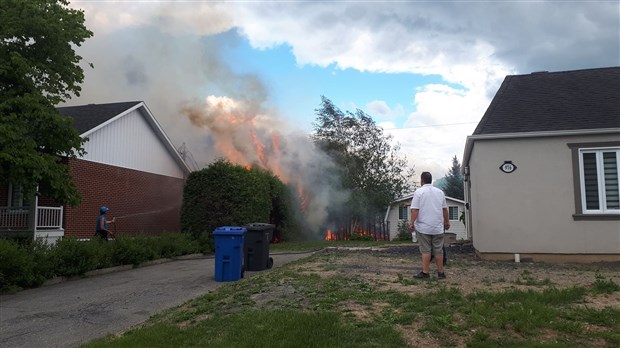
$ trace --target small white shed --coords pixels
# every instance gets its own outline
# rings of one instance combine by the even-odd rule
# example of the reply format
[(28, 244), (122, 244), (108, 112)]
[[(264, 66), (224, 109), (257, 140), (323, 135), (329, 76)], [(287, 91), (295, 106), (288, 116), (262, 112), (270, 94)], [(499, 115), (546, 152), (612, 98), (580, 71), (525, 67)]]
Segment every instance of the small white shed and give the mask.
[[(410, 217), (410, 207), (413, 194), (409, 194), (394, 201), (388, 206), (384, 220), (389, 223), (390, 240), (394, 240), (397, 236), (399, 223), (403, 221), (409, 221)], [(446, 197), (446, 201), (448, 206), (451, 229), (446, 232), (456, 233), (456, 240), (464, 240), (469, 239), (463, 222), (459, 221), (459, 218), (465, 209), (465, 201), (450, 197)]]

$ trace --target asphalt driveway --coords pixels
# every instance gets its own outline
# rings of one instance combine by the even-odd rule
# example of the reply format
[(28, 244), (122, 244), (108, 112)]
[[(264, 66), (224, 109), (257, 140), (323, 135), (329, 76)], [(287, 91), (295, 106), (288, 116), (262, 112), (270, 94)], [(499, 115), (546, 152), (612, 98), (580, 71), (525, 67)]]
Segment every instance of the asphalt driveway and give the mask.
[[(54, 285), (27, 290), (11, 295), (0, 295), (0, 347), (73, 347), (108, 334), (121, 332), (143, 322), (151, 316), (165, 309), (173, 307), (213, 290), (226, 283), (216, 282), (214, 278), (214, 258), (202, 258), (196, 259), (175, 261), (59, 283)], [(310, 255), (312, 253), (270, 254), (274, 261), (274, 268)], [(261, 272), (245, 272), (246, 278)]]

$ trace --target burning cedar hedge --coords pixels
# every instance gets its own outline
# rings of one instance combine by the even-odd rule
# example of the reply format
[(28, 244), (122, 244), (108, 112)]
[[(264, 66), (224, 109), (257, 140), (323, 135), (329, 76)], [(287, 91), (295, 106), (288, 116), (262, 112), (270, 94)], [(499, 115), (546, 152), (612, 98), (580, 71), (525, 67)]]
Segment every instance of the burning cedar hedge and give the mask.
[(205, 233), (211, 234), (215, 228), (222, 226), (241, 226), (249, 223), (264, 222), (276, 224), (275, 235), (281, 239), (292, 239), (298, 230), (293, 207), (294, 203), (289, 188), (271, 173), (258, 169), (239, 166), (220, 160), (199, 171), (192, 172), (187, 179), (185, 184), (181, 212), (181, 225), (182, 231), (197, 237)]

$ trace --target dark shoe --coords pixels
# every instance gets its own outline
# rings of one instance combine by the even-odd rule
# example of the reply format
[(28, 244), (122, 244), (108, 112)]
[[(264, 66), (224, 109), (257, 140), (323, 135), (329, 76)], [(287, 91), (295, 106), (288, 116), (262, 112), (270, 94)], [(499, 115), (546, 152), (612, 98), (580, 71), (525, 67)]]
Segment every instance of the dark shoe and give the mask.
[(419, 279), (430, 278), (430, 277), (429, 273), (421, 272), (420, 272), (415, 276), (414, 277)]
[(446, 279), (446, 277), (445, 272), (438, 272), (437, 274), (437, 278), (440, 279)]

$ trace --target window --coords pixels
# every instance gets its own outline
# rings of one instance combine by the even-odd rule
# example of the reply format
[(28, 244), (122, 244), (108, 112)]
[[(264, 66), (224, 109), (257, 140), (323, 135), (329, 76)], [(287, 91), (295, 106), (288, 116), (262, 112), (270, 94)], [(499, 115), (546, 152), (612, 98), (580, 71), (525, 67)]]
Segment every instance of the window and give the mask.
[(400, 205), (399, 208), (399, 220), (409, 220), (409, 214), (410, 206), (406, 205)]
[(29, 201), (23, 198), (23, 189), (21, 185), (14, 185), (10, 184), (9, 189), (8, 206), (14, 208), (23, 208), (29, 206)]
[(456, 206), (450, 206), (448, 207), (449, 211), (449, 220), (459, 220), (459, 214), (458, 207)]
[(604, 149), (579, 149), (579, 162), (581, 188), (581, 202), (583, 214), (620, 214), (620, 203), (618, 171), (620, 160), (620, 148), (608, 148)]

